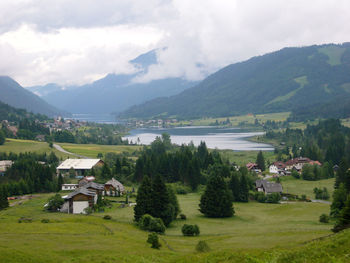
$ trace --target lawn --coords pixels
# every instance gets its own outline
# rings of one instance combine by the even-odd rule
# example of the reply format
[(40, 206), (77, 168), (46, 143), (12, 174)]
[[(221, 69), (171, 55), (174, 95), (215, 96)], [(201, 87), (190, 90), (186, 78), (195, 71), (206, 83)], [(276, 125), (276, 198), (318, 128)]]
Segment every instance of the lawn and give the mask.
[(314, 187), (321, 188), (326, 187), (331, 197), (334, 189), (334, 184), (335, 180), (334, 178), (315, 181), (308, 181), (300, 179), (295, 179), (295, 178), (291, 176), (288, 176), (284, 177), (280, 177), (284, 192), (287, 193), (295, 194), (300, 196), (304, 193), (308, 198), (312, 199), (316, 199), (315, 198), (313, 191)]
[(79, 144), (63, 143), (59, 143), (60, 146), (67, 151), (70, 152), (81, 155), (93, 158), (96, 158), (99, 153), (101, 153), (104, 155), (109, 152), (112, 152), (118, 154), (125, 152), (129, 155), (131, 155), (142, 148), (142, 146), (138, 146), (130, 145), (132, 146), (118, 145), (107, 145), (85, 144)]
[[(231, 162), (233, 162), (240, 166), (244, 166), (249, 162), (256, 162), (258, 151), (241, 151), (223, 150), (219, 150), (223, 157), (227, 159)], [(266, 161), (271, 163), (275, 161), (276, 159), (276, 155), (271, 151), (264, 151), (263, 154)]]
[(11, 139), (7, 138), (5, 143), (4, 145), (0, 145), (0, 152), (8, 152), (6, 153), (12, 152), (18, 154), (18, 153), (29, 152), (33, 152), (42, 153), (46, 152), (48, 154), (52, 151), (60, 158), (64, 159), (71, 155), (68, 155), (60, 152), (55, 149), (49, 147), (49, 144), (46, 142), (42, 142), (31, 140)]
[[(331, 234), (331, 224), (323, 224), (318, 222), (318, 215), (329, 212), (329, 205), (303, 202), (284, 204), (234, 203), (236, 214), (233, 218), (219, 219), (204, 218), (198, 210), (198, 205), (200, 196), (197, 192), (185, 195), (179, 195), (178, 199), (183, 213), (187, 215), (187, 220), (176, 220), (161, 238), (162, 248), (158, 250), (151, 249), (146, 241), (148, 233), (140, 230), (133, 224), (133, 207), (120, 208), (118, 204), (114, 203), (113, 207), (102, 213), (96, 213), (89, 216), (81, 215), (72, 215), (57, 213), (50, 213), (43, 211), (43, 206), (50, 194), (41, 194), (32, 199), (0, 212), (0, 262), (168, 262), (176, 262), (194, 254), (194, 249), (199, 240), (205, 240), (211, 248), (213, 253), (223, 253), (228, 250), (232, 253), (259, 253), (273, 248), (288, 249), (299, 247), (309, 240)], [(191, 224), (196, 224), (200, 227), (201, 233), (199, 237), (182, 237), (181, 228), (184, 223)], [(33, 223), (18, 223), (17, 219), (23, 217), (32, 217)], [(106, 214), (111, 215), (113, 219), (109, 221), (102, 218)], [(43, 218), (49, 218), (51, 223), (40, 223)]]

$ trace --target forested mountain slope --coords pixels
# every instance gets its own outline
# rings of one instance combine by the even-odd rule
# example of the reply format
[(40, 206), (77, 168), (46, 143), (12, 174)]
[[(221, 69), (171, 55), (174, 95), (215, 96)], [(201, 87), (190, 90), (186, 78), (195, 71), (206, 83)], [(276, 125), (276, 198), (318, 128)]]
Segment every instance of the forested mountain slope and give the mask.
[(339, 45), (333, 44), (295, 48), (285, 48), (279, 51), (252, 58), (246, 61), (230, 65), (209, 76), (195, 87), (188, 89), (177, 95), (166, 98), (159, 98), (131, 108), (121, 114), (122, 117), (134, 117), (145, 118), (157, 116), (175, 116), (179, 118), (193, 118), (207, 116), (228, 116), (247, 113), (255, 113), (291, 111), (301, 108), (305, 108), (330, 102), (336, 98), (350, 98), (350, 42)]

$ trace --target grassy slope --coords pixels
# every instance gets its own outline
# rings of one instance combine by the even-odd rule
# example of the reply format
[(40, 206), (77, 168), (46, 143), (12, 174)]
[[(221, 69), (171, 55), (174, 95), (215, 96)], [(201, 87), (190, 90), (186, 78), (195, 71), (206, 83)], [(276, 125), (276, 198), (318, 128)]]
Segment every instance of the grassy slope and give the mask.
[(7, 153), (11, 152), (15, 153), (32, 152), (44, 153), (45, 152), (49, 154), (52, 151), (60, 158), (64, 159), (71, 155), (68, 155), (60, 152), (55, 149), (50, 148), (47, 142), (41, 142), (30, 140), (10, 139), (6, 139), (6, 140), (5, 144), (0, 146), (0, 152), (7, 152)]
[[(162, 236), (162, 247), (159, 251), (151, 249), (146, 242), (147, 233), (140, 230), (132, 224), (133, 208), (120, 208), (116, 204), (108, 211), (90, 216), (61, 214), (44, 212), (42, 208), (49, 195), (45, 194), (0, 212), (0, 262), (113, 262), (117, 261), (134, 262), (174, 262), (183, 261), (190, 262), (188, 256), (199, 261), (204, 260), (203, 255), (194, 255), (194, 248), (199, 240), (206, 240), (213, 252), (209, 257), (213, 263), (215, 258), (229, 257), (233, 263), (237, 252), (249, 253), (249, 256), (258, 255), (263, 251), (268, 250), (274, 255), (275, 248), (284, 249), (297, 248), (309, 240), (330, 234), (331, 224), (322, 224), (318, 222), (318, 216), (322, 213), (328, 213), (329, 205), (313, 203), (263, 204), (253, 202), (245, 204), (234, 204), (237, 216), (226, 219), (207, 219), (198, 212), (199, 194), (190, 194), (178, 197), (182, 210), (189, 218), (185, 221), (178, 220), (167, 230), (166, 235)], [(185, 222), (199, 225), (201, 232), (199, 237), (186, 238), (181, 235), (181, 227)], [(33, 223), (17, 223), (17, 219), (22, 216), (33, 218)], [(101, 219), (104, 214), (110, 214), (113, 218), (112, 222)], [(49, 218), (52, 223), (44, 224), (39, 221), (44, 218)], [(167, 247), (165, 240), (172, 250)]]
[(141, 146), (136, 146), (114, 145), (107, 145), (85, 144), (77, 144), (63, 143), (59, 143), (60, 146), (67, 151), (78, 154), (86, 156), (93, 158), (97, 158), (96, 157), (98, 153), (102, 153), (104, 155), (109, 152), (119, 153), (128, 152), (129, 154), (134, 152), (142, 148)]

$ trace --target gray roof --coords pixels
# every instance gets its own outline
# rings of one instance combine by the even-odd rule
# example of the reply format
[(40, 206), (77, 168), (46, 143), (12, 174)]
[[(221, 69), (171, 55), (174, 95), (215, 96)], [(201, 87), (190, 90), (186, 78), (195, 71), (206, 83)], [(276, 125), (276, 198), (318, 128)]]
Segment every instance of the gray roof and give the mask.
[(256, 183), (256, 187), (258, 188), (262, 187), (266, 193), (272, 193), (276, 192), (281, 193), (283, 191), (282, 186), (280, 183), (276, 183), (264, 180), (257, 180)]
[(125, 190), (124, 186), (117, 180), (113, 178), (112, 179), (106, 182), (105, 185), (112, 185), (115, 189), (119, 189), (120, 192), (124, 192)]
[(90, 188), (98, 190), (104, 190), (104, 186), (103, 184), (99, 184), (94, 182), (89, 182), (85, 184), (80, 188)]
[(68, 170), (72, 168), (75, 169), (80, 169), (84, 170), (87, 169), (91, 169), (97, 164), (103, 160), (100, 159), (67, 159), (61, 163), (57, 168), (59, 170)]
[(93, 191), (91, 191), (85, 188), (79, 188), (77, 189), (73, 192), (69, 194), (68, 195), (65, 199), (70, 199), (76, 195), (81, 194), (90, 196), (94, 196), (97, 194)]

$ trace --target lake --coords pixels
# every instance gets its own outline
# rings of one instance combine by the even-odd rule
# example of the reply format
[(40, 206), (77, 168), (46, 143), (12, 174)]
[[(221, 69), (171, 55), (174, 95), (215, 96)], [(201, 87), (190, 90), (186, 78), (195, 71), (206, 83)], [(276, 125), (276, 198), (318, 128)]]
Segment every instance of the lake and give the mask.
[(129, 135), (124, 137), (123, 139), (128, 139), (130, 142), (148, 145), (155, 140), (156, 136), (160, 136), (162, 133), (166, 133), (170, 134), (172, 143), (179, 145), (184, 144), (188, 144), (192, 141), (195, 146), (199, 145), (201, 141), (205, 141), (208, 148), (227, 149), (237, 151), (246, 151), (255, 150), (270, 151), (274, 150), (273, 146), (266, 144), (253, 142), (246, 140), (250, 137), (264, 134), (264, 132), (248, 132), (238, 128), (225, 128), (201, 126), (195, 127), (164, 128), (142, 128), (131, 130)]

